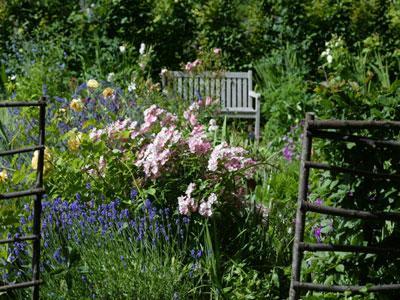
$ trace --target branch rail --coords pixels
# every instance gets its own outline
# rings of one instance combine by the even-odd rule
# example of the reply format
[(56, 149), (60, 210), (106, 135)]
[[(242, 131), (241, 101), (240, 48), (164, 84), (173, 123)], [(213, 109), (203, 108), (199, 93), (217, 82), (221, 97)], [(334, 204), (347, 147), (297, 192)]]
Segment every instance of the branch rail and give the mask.
[(45, 192), (43, 184), (45, 139), (45, 128), (46, 106), (46, 97), (42, 97), (38, 102), (14, 102), (10, 101), (4, 102), (0, 102), (0, 108), (23, 107), (39, 107), (39, 145), (37, 146), (26, 147), (19, 149), (15, 149), (0, 151), (0, 157), (24, 153), (39, 150), (38, 163), (36, 175), (36, 184), (34, 188), (26, 190), (0, 194), (0, 200), (30, 196), (34, 195), (35, 197), (33, 208), (33, 234), (21, 237), (16, 237), (9, 239), (0, 240), (0, 244), (8, 244), (23, 241), (33, 240), (32, 273), (32, 280), (30, 281), (17, 283), (10, 283), (0, 286), (0, 292), (6, 292), (6, 298), (8, 291), (18, 289), (32, 287), (32, 300), (39, 300), (40, 297), (39, 292), (42, 281), (40, 278), (40, 247), (41, 225), (41, 217), (42, 197)]
[(313, 113), (307, 113), (305, 118), (300, 169), (299, 190), (298, 195), (292, 263), (292, 274), (289, 295), (289, 300), (296, 300), (300, 298), (302, 290), (326, 292), (352, 292), (357, 293), (365, 291), (372, 292), (392, 291), (400, 290), (400, 284), (387, 284), (368, 286), (361, 286), (355, 285), (351, 286), (337, 285), (328, 286), (301, 281), (301, 263), (305, 251), (315, 252), (319, 251), (334, 252), (371, 253), (387, 254), (391, 253), (396, 255), (400, 254), (400, 248), (390, 248), (383, 245), (369, 245), (365, 246), (351, 245), (340, 245), (304, 243), (305, 216), (307, 212), (312, 212), (343, 217), (371, 220), (387, 220), (400, 222), (400, 212), (389, 212), (383, 211), (373, 212), (318, 205), (307, 201), (309, 174), (311, 169), (327, 170), (333, 172), (349, 174), (356, 176), (367, 177), (379, 180), (394, 181), (400, 181), (400, 175), (396, 174), (381, 173), (364, 170), (329, 165), (329, 164), (311, 161), (312, 139), (316, 137), (335, 141), (344, 142), (364, 143), (373, 147), (379, 146), (386, 147), (400, 147), (400, 142), (388, 140), (378, 140), (362, 136), (342, 133), (328, 130), (337, 129), (346, 129), (350, 130), (361, 129), (400, 129), (400, 122), (388, 121), (331, 120), (315, 120)]

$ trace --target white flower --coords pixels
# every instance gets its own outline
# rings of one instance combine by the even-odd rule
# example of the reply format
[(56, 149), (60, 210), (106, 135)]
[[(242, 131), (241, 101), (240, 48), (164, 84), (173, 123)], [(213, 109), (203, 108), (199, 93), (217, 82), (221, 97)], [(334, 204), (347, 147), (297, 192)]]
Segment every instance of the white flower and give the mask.
[(215, 203), (217, 200), (217, 195), (215, 193), (211, 193), (209, 197), (208, 196), (208, 201), (211, 205)]
[(0, 171), (0, 182), (4, 182), (7, 181), (8, 177), (8, 176), (7, 172), (4, 168), (1, 173)]
[(326, 50), (321, 53), (321, 57), (324, 57), (330, 54), (330, 50), (328, 47)]
[(16, 80), (16, 76), (17, 77), (14, 73), (10, 78), (12, 81)]
[(114, 79), (115, 75), (116, 74), (112, 72), (110, 73), (109, 73), (107, 77), (107, 81), (112, 82)]
[(202, 216), (207, 217), (211, 217), (213, 213), (212, 210), (212, 204), (208, 202), (202, 202), (200, 205), (199, 210), (199, 214)]
[(331, 64), (333, 60), (333, 59), (332, 55), (328, 54), (330, 55), (327, 55), (327, 60), (328, 64)]
[(69, 105), (71, 109), (77, 112), (79, 112), (83, 110), (84, 106), (83, 102), (79, 99), (73, 99), (70, 103), (70, 105)]
[(119, 46), (119, 49), (121, 53), (125, 53), (126, 49), (127, 48), (123, 45)]
[(143, 43), (141, 43), (139, 51), (140, 55), (143, 55), (145, 52), (145, 44)]
[(134, 82), (130, 82), (132, 83), (128, 86), (128, 92), (130, 92), (130, 93), (135, 91), (136, 89), (136, 84)]
[(168, 72), (168, 69), (166, 68), (162, 68), (164, 69), (161, 69), (160, 75), (162, 76)]
[(218, 125), (217, 127), (215, 119), (211, 119), (209, 122), (209, 126), (208, 130), (209, 132), (216, 131), (218, 129)]
[(97, 89), (99, 87), (99, 83), (94, 79), (90, 79), (89, 81), (88, 79), (87, 86), (90, 89)]

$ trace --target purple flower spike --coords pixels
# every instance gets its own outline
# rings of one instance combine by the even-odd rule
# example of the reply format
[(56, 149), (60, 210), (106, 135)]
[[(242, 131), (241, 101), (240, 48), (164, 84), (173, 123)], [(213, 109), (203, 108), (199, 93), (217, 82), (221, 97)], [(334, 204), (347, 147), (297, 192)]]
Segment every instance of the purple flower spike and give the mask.
[(131, 200), (135, 200), (135, 199), (138, 194), (137, 190), (133, 188), (132, 190), (131, 188), (130, 194), (130, 198)]
[(323, 204), (323, 200), (321, 198), (317, 198), (314, 203), (319, 206), (321, 206)]
[(145, 203), (145, 207), (148, 211), (152, 206), (152, 204), (150, 200), (148, 199), (146, 199)]
[(319, 226), (316, 226), (314, 229), (314, 235), (317, 240), (318, 243), (322, 242), (321, 241), (321, 229), (323, 229)]
[(294, 154), (290, 146), (288, 145), (286, 145), (284, 149), (282, 151), (284, 157), (287, 161), (291, 161), (293, 157)]

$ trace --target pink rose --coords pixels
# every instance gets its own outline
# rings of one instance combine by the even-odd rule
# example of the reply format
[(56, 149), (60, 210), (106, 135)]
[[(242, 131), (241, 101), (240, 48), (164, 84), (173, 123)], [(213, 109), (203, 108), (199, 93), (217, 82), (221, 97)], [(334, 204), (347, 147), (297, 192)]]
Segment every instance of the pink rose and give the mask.
[(213, 52), (215, 53), (213, 54), (219, 55), (221, 52), (222, 51), (221, 48), (214, 48)]

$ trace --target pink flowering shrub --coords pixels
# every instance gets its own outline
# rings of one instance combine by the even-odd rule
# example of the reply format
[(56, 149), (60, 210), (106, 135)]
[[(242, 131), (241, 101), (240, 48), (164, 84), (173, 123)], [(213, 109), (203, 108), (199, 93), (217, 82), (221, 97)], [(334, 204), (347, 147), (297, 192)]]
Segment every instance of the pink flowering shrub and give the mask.
[(142, 167), (146, 177), (155, 178), (159, 177), (161, 174), (160, 170), (167, 162), (173, 154), (173, 146), (179, 142), (181, 138), (181, 133), (173, 127), (163, 127), (159, 133), (156, 136), (153, 141), (143, 147), (140, 151), (138, 155), (138, 159), (135, 166)]
[(187, 143), (189, 147), (190, 152), (194, 154), (199, 154), (199, 155), (208, 153), (211, 148), (211, 144), (207, 137), (204, 127), (204, 125), (196, 125), (193, 129), (187, 141)]
[[(210, 156), (208, 163), (208, 170), (214, 172), (221, 168), (221, 167), (229, 172), (247, 169), (256, 163), (252, 158), (246, 158), (247, 151), (240, 147), (229, 147), (225, 141), (214, 148)], [(251, 177), (252, 174), (249, 172), (245, 172), (246, 177)]]
[[(255, 161), (248, 156), (248, 152), (243, 148), (230, 146), (227, 142), (218, 140), (215, 133), (219, 130), (215, 119), (211, 118), (217, 104), (211, 98), (207, 98), (202, 101), (194, 102), (179, 116), (155, 105), (151, 106), (144, 111), (143, 118), (144, 122), (139, 126), (137, 122), (129, 119), (116, 121), (102, 129), (93, 129), (88, 136), (94, 144), (101, 143), (108, 146), (103, 160), (107, 161), (107, 155), (118, 156), (122, 164), (129, 169), (130, 175), (137, 186), (140, 196), (144, 199), (152, 196), (163, 205), (167, 205), (178, 210), (180, 214), (189, 216), (196, 214), (206, 218), (212, 217), (217, 211), (223, 211), (226, 206), (238, 206), (235, 201), (243, 197), (247, 178), (251, 177), (254, 173)], [(102, 166), (102, 171), (108, 173), (108, 167)]]

